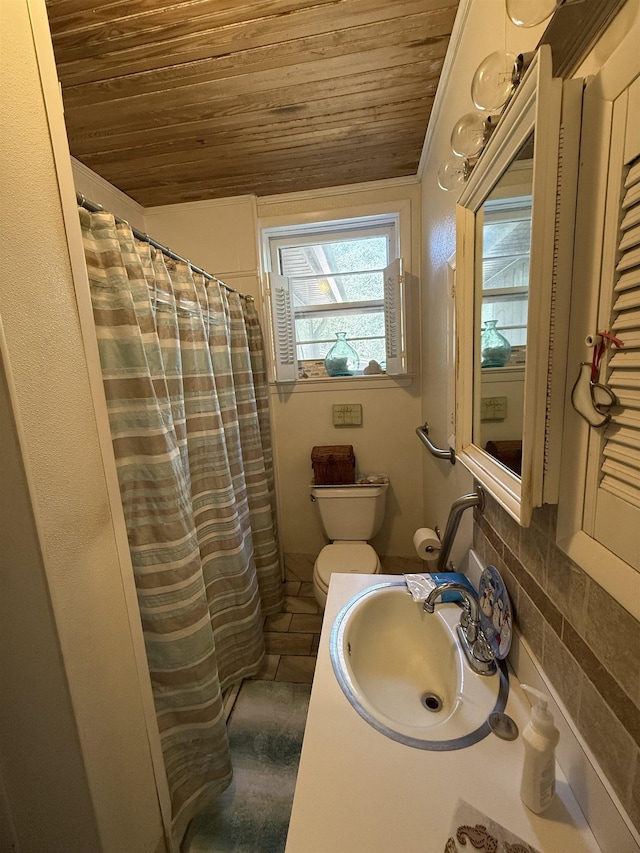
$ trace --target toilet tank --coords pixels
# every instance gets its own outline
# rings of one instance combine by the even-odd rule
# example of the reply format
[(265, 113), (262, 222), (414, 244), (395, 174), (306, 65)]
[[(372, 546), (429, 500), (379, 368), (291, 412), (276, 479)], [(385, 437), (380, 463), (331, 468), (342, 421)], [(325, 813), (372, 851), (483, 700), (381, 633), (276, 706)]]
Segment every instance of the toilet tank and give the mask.
[(374, 537), (383, 523), (388, 483), (371, 485), (361, 484), (342, 486), (312, 486), (311, 493), (318, 509), (325, 534), (331, 541), (340, 540), (367, 541)]

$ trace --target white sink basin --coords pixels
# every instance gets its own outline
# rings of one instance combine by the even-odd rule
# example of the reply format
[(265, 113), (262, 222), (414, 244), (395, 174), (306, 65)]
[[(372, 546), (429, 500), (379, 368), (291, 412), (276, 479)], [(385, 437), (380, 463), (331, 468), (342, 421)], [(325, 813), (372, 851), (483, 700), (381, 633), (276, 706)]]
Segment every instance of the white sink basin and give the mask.
[(403, 580), (370, 587), (352, 598), (336, 617), (331, 636), (331, 659), (338, 682), (355, 710), (371, 725), (385, 735), (408, 745), (423, 749), (440, 750), (460, 749), (481, 740), (491, 731), (487, 719), (490, 714), (504, 710), (508, 693), (508, 677), (505, 665), (493, 676), (478, 675), (471, 670), (459, 646), (455, 630), (462, 610), (455, 604), (437, 605), (435, 614), (425, 613), (421, 603), (413, 600)]

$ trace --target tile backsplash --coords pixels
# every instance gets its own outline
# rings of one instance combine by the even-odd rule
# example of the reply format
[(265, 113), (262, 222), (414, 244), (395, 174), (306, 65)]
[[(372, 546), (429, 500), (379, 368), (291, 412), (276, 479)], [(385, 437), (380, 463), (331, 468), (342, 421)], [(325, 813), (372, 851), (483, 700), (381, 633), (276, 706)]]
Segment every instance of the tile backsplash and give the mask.
[(474, 548), (484, 565), (494, 564), (503, 576), (512, 600), (515, 622), (559, 695), (635, 826), (640, 830), (640, 624), (605, 591), (555, 545), (556, 507), (547, 505), (535, 511), (530, 528), (521, 528), (488, 494), (484, 514), (474, 511)]

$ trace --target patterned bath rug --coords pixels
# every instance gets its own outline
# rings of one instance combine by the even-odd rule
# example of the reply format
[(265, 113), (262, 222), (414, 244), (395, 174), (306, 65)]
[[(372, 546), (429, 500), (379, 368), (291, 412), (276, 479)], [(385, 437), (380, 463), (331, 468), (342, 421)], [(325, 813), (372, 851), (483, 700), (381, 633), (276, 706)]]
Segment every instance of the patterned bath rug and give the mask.
[(192, 821), (181, 849), (186, 853), (283, 853), (285, 845), (310, 694), (311, 685), (260, 681), (244, 681), (232, 711), (228, 728), (234, 778), (228, 789), (205, 811)]

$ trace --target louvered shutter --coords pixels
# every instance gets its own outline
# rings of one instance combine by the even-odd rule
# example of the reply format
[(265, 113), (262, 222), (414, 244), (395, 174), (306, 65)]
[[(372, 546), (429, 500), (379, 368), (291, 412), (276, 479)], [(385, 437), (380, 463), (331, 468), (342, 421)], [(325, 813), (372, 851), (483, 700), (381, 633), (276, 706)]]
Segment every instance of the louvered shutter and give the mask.
[(384, 270), (384, 301), (385, 323), (386, 373), (390, 375), (397, 375), (406, 374), (407, 370), (406, 341), (406, 319), (405, 288), (402, 259), (398, 258), (390, 263)]
[(625, 343), (621, 349), (612, 348), (607, 371), (607, 381), (617, 396), (619, 404), (612, 409), (612, 416), (603, 436), (600, 479), (596, 495), (594, 537), (635, 568), (640, 570), (640, 556), (631, 536), (620, 536), (620, 527), (623, 521), (634, 530), (640, 522), (640, 156), (628, 166), (622, 194), (619, 249), (614, 286), (611, 326), (613, 333)]
[(613, 352), (609, 362), (609, 383), (617, 396), (621, 407), (615, 408), (611, 422), (605, 434), (604, 457), (602, 468), (603, 476), (600, 487), (616, 495), (622, 495), (634, 505), (640, 508), (640, 158), (631, 166), (626, 180), (619, 248), (620, 259), (616, 269), (617, 279), (614, 288), (615, 297), (612, 327), (614, 334), (624, 341), (624, 347)]
[(289, 278), (276, 273), (269, 274), (273, 328), (276, 382), (288, 382), (295, 381), (298, 377), (298, 371), (295, 332), (295, 324), (292, 285)]

